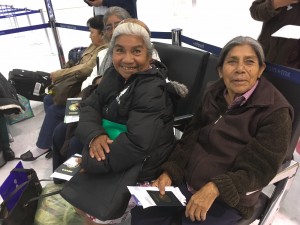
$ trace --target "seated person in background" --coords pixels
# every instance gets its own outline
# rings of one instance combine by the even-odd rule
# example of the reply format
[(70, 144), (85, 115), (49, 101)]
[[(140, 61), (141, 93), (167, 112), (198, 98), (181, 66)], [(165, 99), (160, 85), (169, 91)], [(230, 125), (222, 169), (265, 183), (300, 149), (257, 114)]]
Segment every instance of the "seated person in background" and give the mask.
[[(186, 86), (173, 82), (166, 82), (166, 76), (167, 68), (160, 62), (152, 59), (153, 46), (150, 40), (149, 30), (143, 22), (136, 20), (129, 22), (125, 21), (117, 26), (113, 34), (108, 51), (112, 56), (113, 66), (106, 70), (104, 75), (96, 90), (85, 100), (80, 105), (80, 119), (76, 131), (76, 135), (85, 147), (82, 153), (82, 167), (86, 173), (111, 173), (125, 170), (137, 163), (147, 158), (140, 173), (139, 182), (153, 181), (161, 172), (159, 166), (166, 160), (174, 146), (175, 140), (173, 132), (173, 117), (174, 105), (179, 97), (187, 94)], [(127, 131), (120, 134), (112, 142), (102, 125), (103, 119), (126, 125)], [(84, 214), (87, 224), (103, 224), (102, 221)], [(105, 221), (104, 223), (120, 223), (121, 218), (113, 221)]]
[[(96, 16), (91, 18), (87, 22), (90, 32), (90, 37), (92, 42), (90, 46), (86, 49), (82, 56), (80, 60), (75, 66), (58, 70), (51, 73), (50, 78), (54, 81), (61, 76), (71, 75), (75, 75), (79, 73), (84, 74), (88, 77), (92, 73), (93, 68), (96, 64), (96, 59), (98, 52), (102, 49), (107, 47), (106, 43), (108, 43), (104, 37), (104, 27), (102, 19), (102, 16)], [(39, 135), (36, 145), (36, 147), (24, 153), (20, 156), (21, 160), (26, 161), (32, 161), (36, 159), (42, 155), (48, 152), (52, 144), (52, 136), (55, 128), (58, 124), (64, 120), (65, 110), (65, 106), (57, 105), (54, 104), (52, 95), (47, 94), (44, 99), (45, 116)]]
[[(112, 36), (113, 32), (116, 27), (122, 20), (130, 18), (130, 16), (127, 11), (120, 7), (114, 6), (116, 7), (110, 7), (106, 12), (103, 18), (105, 27), (105, 35), (108, 40), (110, 40)], [(98, 59), (99, 65), (94, 67), (92, 74), (83, 82), (82, 89), (94, 83), (98, 83), (96, 78), (103, 75), (105, 70), (109, 67), (112, 66), (112, 62), (111, 55), (107, 53), (108, 48), (101, 50), (98, 54)], [(158, 54), (156, 50), (154, 48), (152, 58), (157, 60), (160, 61), (159, 55)], [(150, 31), (149, 29), (149, 33), (151, 33)]]
[(221, 78), (207, 88), (200, 106), (176, 147), (167, 161), (161, 167), (164, 171), (152, 185), (158, 187), (162, 195), (164, 195), (166, 186), (177, 185), (186, 197), (187, 203), (186, 207), (155, 207), (144, 209), (136, 206), (131, 212), (132, 218), (131, 225), (170, 224), (173, 217), (181, 213), (182, 224), (221, 225), (234, 225), (241, 219), (250, 217), (253, 212), (253, 207), (257, 201), (262, 188), (266, 186), (276, 174), (284, 159), (289, 144), (292, 127), (293, 109), (279, 91), (266, 79), (262, 75), (265, 68), (264, 55), (261, 45), (255, 40), (249, 37), (238, 36), (229, 41), (223, 48), (220, 54), (217, 69)]
[[(106, 12), (104, 16), (103, 15), (104, 30), (104, 34), (107, 41), (109, 42), (111, 39), (113, 31), (115, 28), (121, 21), (130, 17), (129, 13), (127, 11), (120, 7), (110, 7)], [(98, 52), (97, 58), (97, 62), (96, 66), (94, 66), (93, 70), (90, 76), (84, 81), (82, 85), (82, 90), (90, 85), (98, 83), (97, 81), (97, 77), (101, 77), (106, 69), (111, 66), (111, 60), (107, 61), (107, 57), (105, 57), (107, 52), (107, 48), (105, 48)]]
[(13, 151), (10, 147), (8, 130), (7, 129), (6, 120), (3, 113), (2, 114), (2, 110), (0, 110), (0, 168), (8, 161), (10, 161), (14, 159), (15, 157), (15, 155)]
[(15, 114), (19, 113), (24, 109), (17, 97), (17, 95), (16, 91), (4, 76), (0, 72), (0, 168), (5, 165), (7, 161), (10, 161), (15, 159), (15, 155), (12, 149), (10, 148), (9, 133), (7, 128), (6, 119), (4, 115)]
[[(81, 153), (83, 146), (77, 139), (73, 138), (74, 133), (77, 123), (66, 124), (62, 121), (55, 129), (53, 137), (53, 171), (68, 158), (76, 153)], [(107, 48), (102, 50), (98, 54), (98, 65), (95, 66), (91, 75), (83, 82), (82, 87), (82, 91), (80, 95), (84, 100), (93, 91), (100, 82), (101, 78), (105, 71), (108, 67), (112, 66), (112, 62), (108, 56), (106, 56), (107, 52)], [(115, 28), (122, 20), (130, 18), (130, 16), (127, 11), (122, 8), (118, 7), (110, 7), (107, 11), (103, 18), (105, 38), (110, 41), (112, 36), (112, 33)], [(70, 140), (72, 137), (72, 141)]]

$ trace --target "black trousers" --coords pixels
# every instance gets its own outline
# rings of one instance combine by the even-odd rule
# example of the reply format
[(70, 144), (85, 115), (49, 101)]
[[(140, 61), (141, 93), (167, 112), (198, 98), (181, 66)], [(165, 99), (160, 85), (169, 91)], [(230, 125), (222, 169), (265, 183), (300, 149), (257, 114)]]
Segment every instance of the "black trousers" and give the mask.
[(3, 114), (0, 111), (0, 151), (2, 151), (2, 150), (10, 148), (9, 139), (8, 131), (7, 128), (6, 124), (6, 120)]
[[(188, 218), (185, 217), (185, 207), (151, 207), (144, 209), (139, 206), (134, 208), (131, 212), (132, 216), (131, 221), (131, 225), (169, 225), (173, 224), (192, 225), (235, 225), (242, 218), (239, 212), (233, 208), (230, 207), (224, 203), (219, 201), (215, 201), (207, 213), (207, 217), (205, 221), (197, 221), (193, 222)], [(182, 185), (180, 188), (181, 191), (185, 196), (188, 202), (192, 195), (187, 189), (186, 185)]]
[(68, 148), (66, 152), (67, 153), (65, 157), (60, 154), (60, 151), (65, 141), (65, 138), (67, 130), (67, 126), (65, 123), (61, 122), (60, 124), (56, 126), (53, 137), (53, 143), (52, 147), (53, 153), (53, 171), (74, 154), (78, 153), (82, 155), (83, 144), (74, 136), (71, 140), (69, 144)]

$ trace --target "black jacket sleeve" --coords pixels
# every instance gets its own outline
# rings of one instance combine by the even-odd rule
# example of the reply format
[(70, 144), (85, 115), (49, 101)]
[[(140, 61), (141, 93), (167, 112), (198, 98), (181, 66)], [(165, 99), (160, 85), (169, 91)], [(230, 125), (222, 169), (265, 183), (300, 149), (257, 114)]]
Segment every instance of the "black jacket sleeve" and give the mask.
[[(97, 160), (90, 157), (83, 157), (83, 168), (87, 171), (93, 173), (105, 173), (111, 171), (121, 171), (130, 167), (136, 163), (136, 162), (144, 160), (157, 142), (159, 138), (158, 132), (164, 125), (161, 116), (163, 115), (166, 103), (165, 91), (165, 87), (161, 81), (163, 80), (154, 76), (150, 76), (142, 79), (135, 85), (133, 89), (128, 89), (130, 93), (130, 99), (125, 93), (123, 96), (126, 100), (127, 106), (129, 100), (130, 102), (128, 111), (127, 132), (121, 133), (110, 146), (110, 153), (107, 155), (106, 160), (98, 162)], [(120, 98), (119, 100), (121, 103), (124, 99)]]
[(269, 20), (279, 13), (280, 11), (281, 10), (276, 10), (274, 9), (272, 4), (272, 0), (255, 0), (252, 4), (250, 8), (250, 12), (251, 16), (253, 19), (258, 21), (265, 22)]

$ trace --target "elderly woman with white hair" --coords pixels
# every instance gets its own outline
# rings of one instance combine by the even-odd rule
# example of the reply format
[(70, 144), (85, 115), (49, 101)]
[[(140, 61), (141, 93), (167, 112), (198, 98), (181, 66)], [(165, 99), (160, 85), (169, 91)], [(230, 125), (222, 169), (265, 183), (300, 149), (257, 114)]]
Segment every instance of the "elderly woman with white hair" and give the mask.
[[(114, 173), (126, 170), (137, 163), (144, 161), (137, 182), (143, 183), (156, 179), (161, 172), (160, 165), (166, 160), (174, 146), (175, 142), (173, 131), (174, 106), (179, 98), (187, 94), (186, 86), (173, 82), (166, 82), (166, 75), (167, 68), (160, 62), (152, 59), (153, 46), (150, 40), (150, 33), (148, 28), (143, 22), (136, 19), (126, 19), (115, 28), (108, 51), (112, 58), (113, 65), (106, 70), (101, 82), (92, 94), (80, 104), (80, 119), (75, 134), (85, 146), (82, 153), (82, 167), (85, 173), (101, 174)], [(103, 124), (104, 120), (124, 125), (126, 129), (113, 139), (105, 129)], [(85, 219), (90, 223), (106, 224), (120, 222), (123, 218), (112, 221), (103, 221), (88, 215)]]

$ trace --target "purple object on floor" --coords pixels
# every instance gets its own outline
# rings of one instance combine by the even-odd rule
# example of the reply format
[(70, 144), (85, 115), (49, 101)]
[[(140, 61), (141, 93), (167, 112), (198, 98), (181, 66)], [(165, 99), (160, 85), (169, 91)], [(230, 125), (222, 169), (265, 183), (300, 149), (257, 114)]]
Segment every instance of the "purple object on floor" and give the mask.
[[(3, 200), (6, 200), (13, 191), (21, 184), (28, 180), (26, 173), (22, 173), (13, 171), (11, 171), (9, 175), (0, 187), (0, 194)], [(22, 188), (17, 192), (14, 195), (7, 203), (7, 207), (9, 211), (14, 207), (21, 195), (23, 191), (26, 186), (25, 186)], [(23, 162), (19, 161), (15, 168), (24, 168), (22, 163)]]

